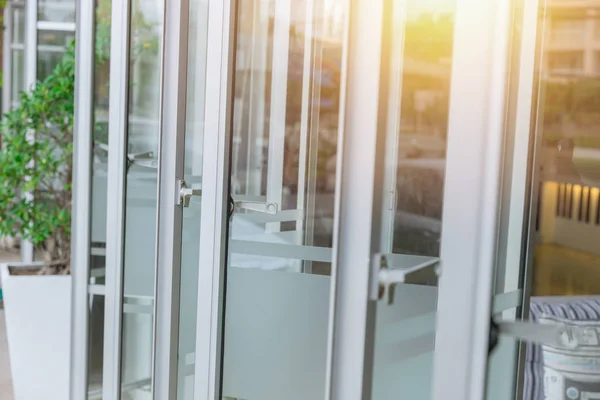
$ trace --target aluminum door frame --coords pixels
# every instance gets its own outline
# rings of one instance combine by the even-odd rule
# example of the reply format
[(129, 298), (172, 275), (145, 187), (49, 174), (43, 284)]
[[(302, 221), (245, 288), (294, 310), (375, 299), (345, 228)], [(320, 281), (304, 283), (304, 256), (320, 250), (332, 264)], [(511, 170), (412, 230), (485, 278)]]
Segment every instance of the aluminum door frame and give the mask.
[[(457, 4), (447, 157), (444, 210), (442, 223), (441, 274), (438, 296), (438, 306), (432, 399), (457, 398), (471, 400), (484, 398), (487, 374), (488, 345), (498, 241), (503, 162), (508, 72), (510, 57), (510, 39), (512, 2), (500, 0), (483, 2), (475, 0), (458, 0)], [(466, 189), (470, 196), (463, 195)]]
[(72, 192), (73, 196), (71, 230), (72, 267), (71, 272), (72, 280), (71, 313), (70, 400), (87, 398), (88, 386), (89, 313), (88, 290), (90, 271), (92, 187), (92, 162), (94, 82), (94, 56), (95, 2), (77, 2), (77, 26), (75, 90), (75, 108), (73, 146), (73, 175)]
[(236, 46), (237, 0), (209, 0), (206, 78), (206, 99), (212, 99), (205, 102), (205, 123), (202, 192), (198, 274), (198, 300), (197, 304), (194, 391), (194, 400), (220, 399), (221, 383), (221, 353), (223, 337), (225, 274), (226, 270), (228, 230), (228, 212), (230, 188), (230, 155), (233, 125), (233, 100)]
[[(439, 287), (436, 344), (434, 364), (433, 399), (480, 399), (483, 395), (487, 354), (487, 336), (470, 334), (474, 326), (479, 332), (487, 329), (489, 324), (497, 226), (497, 217), (503, 144), (505, 92), (511, 1), (456, 0), (454, 45), (441, 253), (442, 271)], [(334, 235), (334, 278), (332, 284), (331, 321), (328, 361), (328, 399), (370, 399), (373, 356), (373, 334), (376, 306), (369, 298), (369, 286), (376, 278), (371, 261), (379, 250), (381, 226), (381, 196), (383, 189), (381, 161), (385, 153), (385, 99), (379, 75), (383, 76), (387, 58), (385, 42), (389, 35), (371, 27), (382, 26), (387, 33), (388, 1), (351, 0), (348, 47), (343, 64), (344, 102), (345, 110), (340, 120), (345, 131), (339, 145), (337, 186), (336, 219)], [(465, 197), (465, 189), (473, 195)], [(488, 299), (473, 303), (472, 299)], [(457, 330), (466, 332), (456, 336)]]
[(126, 184), (125, 180), (129, 102), (130, 24), (132, 0), (124, 0), (112, 5), (111, 16), (110, 79), (109, 97), (110, 101), (109, 116), (109, 125), (107, 187), (107, 231), (112, 233), (107, 239), (106, 244), (105, 313), (102, 392), (103, 398), (119, 400), (121, 396), (121, 370), (123, 290), (124, 249), (125, 237), (125, 208)]

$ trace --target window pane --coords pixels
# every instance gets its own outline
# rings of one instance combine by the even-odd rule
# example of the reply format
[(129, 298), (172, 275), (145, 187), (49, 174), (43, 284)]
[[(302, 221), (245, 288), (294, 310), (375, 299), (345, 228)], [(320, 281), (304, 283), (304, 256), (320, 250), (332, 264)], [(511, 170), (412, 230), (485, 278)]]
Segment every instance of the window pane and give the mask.
[(24, 59), (24, 50), (12, 50), (12, 55), (11, 59), (12, 63), (11, 70), (12, 77), (11, 78), (11, 101), (13, 106), (17, 104), (19, 100), (19, 94), (24, 88), (24, 76), (25, 72)]
[(75, 0), (38, 0), (38, 21), (65, 22), (75, 22)]
[(12, 44), (24, 44), (25, 36), (25, 11), (23, 8), (15, 7), (12, 10)]
[(64, 54), (66, 46), (70, 44), (74, 39), (74, 33), (66, 32), (38, 31), (37, 76), (37, 80), (43, 80), (48, 76), (60, 61)]
[(129, 77), (129, 119), (127, 128), (128, 152), (136, 160), (128, 162), (126, 173), (125, 221), (123, 311), (121, 376), (123, 393), (129, 393), (135, 398), (147, 390), (152, 372), (153, 312), (154, 297), (157, 196), (157, 179), (160, 102), (160, 82), (162, 19), (162, 3), (134, 0), (132, 4)]
[(93, 294), (105, 287), (105, 279), (106, 259), (105, 252), (107, 236), (106, 231), (107, 183), (107, 154), (105, 146), (108, 142), (108, 96), (109, 74), (110, 44), (110, 24), (111, 0), (96, 0), (96, 14), (94, 38), (96, 51), (94, 60), (93, 137), (92, 190), (91, 197), (91, 242), (90, 285), (93, 289), (89, 296), (90, 301), (88, 371), (88, 399), (98, 399), (102, 389), (103, 369), (104, 330), (104, 294)]

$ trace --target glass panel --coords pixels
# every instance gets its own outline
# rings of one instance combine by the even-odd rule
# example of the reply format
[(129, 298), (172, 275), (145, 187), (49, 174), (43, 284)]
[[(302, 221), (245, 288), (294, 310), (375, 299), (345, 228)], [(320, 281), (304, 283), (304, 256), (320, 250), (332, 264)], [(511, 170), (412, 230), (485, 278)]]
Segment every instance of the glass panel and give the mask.
[(65, 51), (65, 47), (71, 43), (74, 39), (74, 33), (66, 32), (38, 31), (38, 38), (37, 71), (37, 80), (43, 80), (51, 73), (55, 66), (59, 63), (63, 56)]
[(75, 22), (75, 0), (38, 0), (38, 21), (63, 22)]
[(106, 245), (107, 177), (107, 155), (108, 109), (109, 104), (108, 96), (110, 53), (110, 32), (111, 0), (96, 0), (95, 41), (94, 77), (93, 120), (94, 127), (93, 140), (91, 211), (91, 259), (90, 284), (92, 288), (90, 295), (89, 337), (88, 398), (93, 399), (101, 398), (103, 371), (104, 325), (104, 296), (106, 261), (105, 251)]
[[(190, 5), (188, 46), (187, 105), (187, 111), (185, 153), (185, 168), (184, 179), (188, 186), (194, 188), (201, 188), (202, 178), (204, 127), (206, 52), (208, 17), (208, 3), (202, 0), (191, 0)], [(200, 234), (201, 201), (199, 197), (192, 197), (189, 208), (184, 208), (183, 215), (182, 238), (182, 255), (180, 293), (179, 343), (178, 350), (179, 357), (177, 399), (192, 399), (194, 390), (194, 355), (196, 340), (196, 318), (198, 295), (198, 269)]]
[(18, 7), (14, 7), (10, 10), (12, 10), (12, 44), (24, 44), (25, 36), (25, 9)]
[(223, 373), (223, 396), (240, 399), (316, 399), (324, 396), (328, 328), (332, 233), (339, 109), (341, 56), (344, 36), (342, 27), (346, 12), (346, 1), (314, 0), (250, 0), (238, 3), (237, 45), (231, 183), (235, 211), (230, 222), (228, 270), (227, 277)]
[(157, 199), (157, 178), (160, 102), (160, 73), (161, 59), (160, 48), (163, 26), (163, 7), (157, 2), (134, 0), (132, 4), (129, 79), (129, 120), (127, 128), (128, 142), (128, 161), (126, 171), (124, 270), (123, 302), (124, 322), (122, 329), (122, 349), (121, 372), (123, 399), (145, 397), (151, 375), (153, 331), (153, 298), (154, 294)]
[(12, 50), (12, 55), (11, 60), (12, 64), (11, 69), (11, 100), (14, 106), (18, 104), (19, 98), (19, 93), (24, 90), (25, 80), (24, 50)]
[(38, 30), (38, 47), (43, 49), (47, 48), (51, 48), (55, 46), (59, 48), (63, 48), (72, 42), (75, 38), (74, 32), (64, 32), (50, 31)]
[(525, 365), (525, 391), (532, 387), (532, 392), (526, 392), (524, 398), (531, 399), (536, 390), (549, 398), (556, 397), (588, 399), (600, 397), (600, 380), (598, 334), (600, 326), (600, 247), (598, 241), (600, 230), (600, 81), (595, 56), (596, 36), (600, 23), (592, 14), (595, 9), (574, 5), (564, 9), (548, 1), (545, 16), (546, 35), (552, 35), (557, 20), (576, 12), (581, 17), (571, 23), (585, 33), (581, 36), (565, 38), (564, 45), (566, 49), (577, 49), (583, 55), (571, 70), (557, 70), (552, 61), (562, 54), (544, 42), (541, 76), (541, 95), (536, 105), (541, 112), (537, 138), (541, 143), (538, 160), (539, 176), (538, 180), (539, 200), (533, 211), (537, 216), (537, 225), (532, 233), (535, 237), (531, 291), (530, 320), (551, 323), (562, 323), (587, 329), (590, 334), (590, 341), (582, 342), (584, 346), (574, 350), (527, 344), (528, 352), (540, 352), (543, 379), (548, 383), (543, 385), (527, 373), (538, 368), (527, 358)]
[[(398, 0), (393, 3), (390, 77), (382, 77), (382, 86), (389, 88), (385, 175), (380, 188), (383, 192), (382, 253), (386, 254), (389, 268), (408, 268), (427, 262), (434, 262), (439, 255), (442, 226), (441, 221), (444, 198), (447, 135), (455, 8), (455, 0), (433, 1), (411, 0), (406, 2)], [(401, 397), (420, 399), (429, 399), (431, 389), (437, 303), (437, 280), (433, 274), (431, 279), (418, 285), (397, 284), (392, 304), (386, 298), (378, 302), (375, 341), (375, 358), (372, 395), (374, 399), (389, 399)]]
[[(539, 32), (537, 45), (542, 55), (538, 62), (533, 89), (534, 97), (518, 103), (521, 108), (528, 102), (533, 104), (532, 131), (537, 143), (530, 143), (530, 150), (536, 148), (537, 156), (533, 167), (534, 183), (527, 186), (535, 201), (529, 212), (535, 223), (523, 234), (530, 235), (528, 241), (520, 240), (514, 251), (521, 260), (532, 260), (531, 269), (525, 281), (531, 292), (528, 314), (531, 323), (560, 324), (583, 329), (579, 348), (540, 343), (524, 343), (519, 370), (522, 375), (515, 378), (515, 365), (507, 356), (515, 347), (513, 338), (503, 338), (492, 357), (489, 379), (494, 389), (510, 389), (497, 391), (489, 389), (488, 398), (501, 399), (515, 398), (512, 388), (523, 389), (523, 400), (552, 399), (600, 399), (600, 335), (600, 248), (597, 241), (600, 236), (600, 83), (595, 48), (600, 22), (594, 15), (596, 9), (584, 2), (570, 2), (540, 1), (539, 20), (534, 22)], [(517, 174), (528, 175), (527, 167), (521, 166)], [(512, 319), (518, 315), (509, 311), (501, 316)], [(531, 244), (521, 251), (521, 243)], [(502, 365), (502, 357), (509, 363)]]

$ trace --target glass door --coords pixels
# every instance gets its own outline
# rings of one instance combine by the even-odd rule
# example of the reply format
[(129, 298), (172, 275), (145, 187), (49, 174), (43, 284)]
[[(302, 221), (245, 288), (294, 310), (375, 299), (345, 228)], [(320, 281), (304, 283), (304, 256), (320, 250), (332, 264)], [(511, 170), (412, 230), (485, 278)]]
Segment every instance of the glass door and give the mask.
[[(521, 275), (520, 288), (524, 292), (515, 311), (499, 314), (495, 306), (491, 311), (495, 324), (493, 331), (498, 334), (498, 342), (488, 357), (488, 398), (551, 399), (600, 399), (599, 345), (600, 341), (600, 289), (597, 278), (600, 265), (598, 246), (599, 219), (600, 169), (598, 162), (598, 81), (595, 45), (599, 30), (596, 9), (584, 3), (561, 4), (553, 0), (517, 4), (521, 48), (514, 52), (512, 65), (519, 79), (511, 79), (509, 89), (519, 94), (512, 97), (515, 143), (515, 155), (528, 151), (531, 157), (514, 158), (511, 181), (519, 183), (516, 191), (510, 190), (513, 202), (525, 204), (512, 217), (515, 221), (515, 227), (508, 226), (508, 245), (512, 247), (514, 267)], [(508, 269), (497, 263), (488, 267), (499, 281)], [(473, 335), (489, 336), (484, 326), (473, 327)], [(500, 388), (510, 388), (502, 397), (491, 397)], [(499, 361), (508, 358), (509, 364)]]
[(506, 73), (512, 4), (502, 1), (457, 0), (452, 2), (383, 2), (353, 1), (350, 20), (345, 119), (345, 128), (335, 234), (333, 314), (330, 336), (328, 399), (390, 398), (451, 399), (480, 398), (485, 374), (476, 369), (485, 362), (487, 341), (475, 342), (473, 336), (463, 335), (462, 327), (480, 323), (480, 317), (489, 311), (489, 303), (473, 303), (474, 295), (490, 289), (492, 281), (480, 273), (481, 262), (492, 263), (495, 257), (500, 164), (503, 157)]
[[(495, 33), (487, 24), (458, 29), (458, 23), (471, 26), (472, 20), (493, 19), (495, 7), (465, 0), (443, 1), (412, 1), (259, 0), (235, 3), (237, 19), (232, 34), (235, 41), (234, 84), (227, 107), (231, 108), (228, 257), (212, 287), (221, 290), (212, 311), (224, 316), (222, 331), (210, 349), (222, 356), (209, 376), (221, 377), (213, 386), (226, 399), (283, 398), (287, 399), (326, 398), (350, 399), (411, 397), (433, 398), (438, 310), (443, 303), (438, 292), (438, 267), (446, 249), (451, 266), (472, 262), (480, 232), (473, 226), (484, 201), (484, 184), (479, 180), (488, 143), (486, 132), (501, 124), (497, 119), (503, 102), (488, 101), (502, 96), (488, 81), (490, 61), (503, 57), (493, 52)], [(457, 239), (466, 235), (468, 245), (458, 255), (451, 252), (465, 244)], [(471, 106), (478, 118), (467, 117), (465, 109)], [(472, 147), (477, 150), (470, 159), (463, 152)], [(457, 294), (449, 282), (446, 296)], [(471, 55), (473, 45), (482, 50)]]
[(339, 124), (341, 112), (343, 55), (345, 51), (344, 27), (348, 12), (347, 2), (336, 0), (250, 0), (237, 2), (236, 13), (234, 78), (235, 86), (228, 106), (232, 109), (229, 236), (227, 241), (228, 257), (226, 270), (222, 373), (222, 397), (238, 399), (278, 398), (293, 399), (321, 398), (325, 390), (327, 338), (331, 286), (333, 225), (336, 194), (335, 178), (338, 165), (336, 154), (341, 130)]
[[(107, 188), (106, 229), (106, 291), (102, 397), (119, 399), (194, 399), (196, 331), (201, 246), (200, 233), (202, 224), (207, 224), (202, 209), (212, 216), (218, 214), (215, 204), (204, 205), (203, 189), (212, 196), (216, 191), (214, 182), (203, 180), (203, 170), (213, 171), (226, 152), (223, 147), (221, 159), (212, 156), (218, 153), (205, 138), (205, 129), (212, 129), (214, 120), (204, 115), (219, 115), (219, 109), (205, 113), (205, 98), (217, 98), (221, 92), (221, 69), (208, 69), (208, 64), (221, 65), (221, 52), (208, 50), (222, 42), (224, 10), (220, 1), (210, 2), (203, 0), (168, 1), (168, 8), (163, 1), (131, 0), (112, 5), (110, 31), (110, 109), (108, 117), (108, 144), (95, 143), (94, 150), (98, 158), (108, 158), (108, 171), (93, 182)], [(205, 157), (205, 147), (211, 156)]]

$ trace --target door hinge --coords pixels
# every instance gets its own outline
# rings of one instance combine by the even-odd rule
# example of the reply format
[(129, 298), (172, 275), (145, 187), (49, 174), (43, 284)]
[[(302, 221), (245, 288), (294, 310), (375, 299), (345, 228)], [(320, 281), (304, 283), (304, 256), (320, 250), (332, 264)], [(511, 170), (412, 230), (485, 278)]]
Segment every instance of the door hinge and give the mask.
[(400, 256), (402, 255), (384, 254), (377, 254), (374, 258), (372, 269), (374, 276), (372, 277), (371, 296), (371, 300), (380, 300), (386, 297), (388, 304), (392, 304), (394, 301), (395, 288), (397, 284), (407, 284), (432, 286), (437, 284), (438, 278), (440, 274), (440, 258), (433, 258), (409, 267), (395, 267), (390, 260), (395, 256)]

